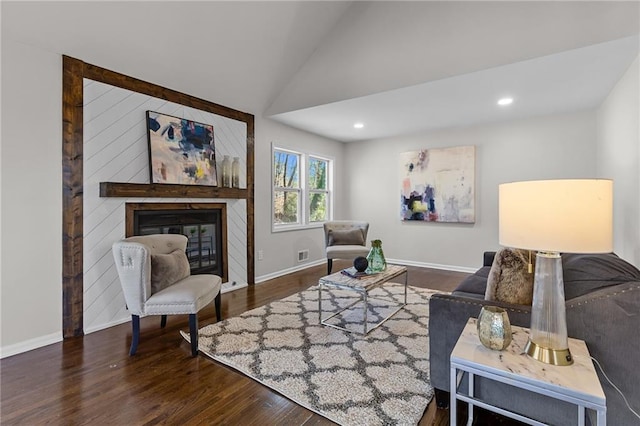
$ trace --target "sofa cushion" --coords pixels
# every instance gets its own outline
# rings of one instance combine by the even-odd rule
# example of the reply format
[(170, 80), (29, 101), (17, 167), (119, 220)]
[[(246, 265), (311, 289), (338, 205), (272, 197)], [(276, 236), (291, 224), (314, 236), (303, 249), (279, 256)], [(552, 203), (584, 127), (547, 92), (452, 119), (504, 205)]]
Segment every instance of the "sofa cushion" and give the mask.
[(479, 296), (484, 297), (485, 292), (486, 288), (487, 278), (490, 270), (490, 266), (484, 266), (477, 271), (473, 274), (465, 278), (456, 288), (453, 294), (461, 293), (481, 295)]
[(485, 300), (497, 301), (522, 305), (531, 305), (533, 296), (533, 287), (534, 277), (533, 268), (529, 273), (529, 257), (533, 263), (533, 258), (528, 250), (515, 249), (509, 248), (503, 248), (496, 253), (488, 276), (485, 295)]
[(210, 303), (217, 295), (220, 291), (222, 283), (221, 277), (208, 274), (198, 274), (189, 276), (152, 295), (145, 304), (145, 314), (187, 314), (196, 313), (202, 308)]
[(615, 253), (609, 253), (605, 254), (562, 254), (564, 288), (565, 292), (565, 300), (569, 300), (589, 293), (597, 289), (616, 285), (633, 281), (640, 281), (640, 271), (632, 265), (620, 258)]
[(190, 266), (185, 252), (179, 249), (177, 249), (168, 254), (151, 254), (151, 288), (152, 294), (156, 293), (189, 276), (190, 274)]
[(342, 245), (365, 245), (364, 235), (362, 229), (352, 229), (350, 230), (329, 230), (328, 235), (328, 242), (329, 246)]

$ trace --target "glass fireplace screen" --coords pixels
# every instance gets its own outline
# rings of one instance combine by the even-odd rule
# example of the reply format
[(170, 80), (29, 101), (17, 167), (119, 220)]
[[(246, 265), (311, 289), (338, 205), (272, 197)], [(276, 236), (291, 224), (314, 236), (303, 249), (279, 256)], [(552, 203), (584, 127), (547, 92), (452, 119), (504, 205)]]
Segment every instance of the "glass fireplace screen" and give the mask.
[(218, 208), (210, 210), (143, 210), (134, 212), (134, 235), (167, 234), (182, 234), (188, 238), (186, 253), (190, 263), (192, 274), (210, 273), (218, 275), (222, 275), (222, 251), (221, 212)]

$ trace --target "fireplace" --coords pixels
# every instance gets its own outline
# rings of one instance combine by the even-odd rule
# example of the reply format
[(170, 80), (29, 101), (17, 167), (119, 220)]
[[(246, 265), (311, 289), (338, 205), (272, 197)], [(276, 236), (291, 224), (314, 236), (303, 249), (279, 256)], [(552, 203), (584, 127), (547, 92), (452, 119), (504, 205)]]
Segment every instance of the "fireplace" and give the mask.
[(157, 234), (178, 234), (185, 235), (188, 239), (186, 252), (191, 268), (191, 274), (214, 274), (222, 277), (223, 282), (227, 282), (227, 257), (226, 204), (218, 203), (126, 203), (126, 236)]

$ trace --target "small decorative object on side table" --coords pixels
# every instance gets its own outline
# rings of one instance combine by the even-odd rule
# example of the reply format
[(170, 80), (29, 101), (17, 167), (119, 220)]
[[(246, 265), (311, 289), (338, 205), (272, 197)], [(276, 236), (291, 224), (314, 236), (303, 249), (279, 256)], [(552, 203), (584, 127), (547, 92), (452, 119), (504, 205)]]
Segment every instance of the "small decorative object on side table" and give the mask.
[(493, 306), (483, 306), (480, 313), (477, 323), (477, 330), (478, 336), (482, 344), (486, 347), (493, 350), (503, 350), (508, 347), (512, 340), (512, 330), (507, 312), (501, 308)]
[[(471, 318), (467, 323), (450, 356), (450, 424), (457, 425), (457, 400), (468, 403), (468, 424), (472, 423), (474, 405), (532, 425), (541, 425), (546, 424), (524, 415), (491, 405), (475, 396), (474, 378), (478, 376), (573, 404), (578, 407), (578, 425), (584, 426), (586, 410), (594, 410), (597, 414), (597, 426), (606, 426), (606, 399), (585, 343), (581, 340), (568, 338), (569, 346), (574, 358), (574, 364), (567, 366), (558, 366), (541, 363), (531, 358), (523, 356), (529, 333), (529, 329), (513, 326), (513, 342), (506, 350), (501, 352), (489, 350), (478, 344), (476, 319)], [(464, 374), (468, 375), (468, 391), (464, 394), (459, 388)]]

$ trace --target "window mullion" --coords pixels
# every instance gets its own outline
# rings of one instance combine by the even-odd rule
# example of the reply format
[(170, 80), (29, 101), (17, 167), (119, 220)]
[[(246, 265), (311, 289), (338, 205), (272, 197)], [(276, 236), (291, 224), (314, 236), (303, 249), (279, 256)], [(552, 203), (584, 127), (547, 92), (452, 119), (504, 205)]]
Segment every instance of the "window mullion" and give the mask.
[(302, 188), (300, 200), (301, 210), (302, 208), (301, 220), (303, 225), (307, 225), (309, 221), (308, 191), (308, 158), (306, 154), (302, 154), (301, 157), (301, 168), (300, 166), (301, 180), (300, 178)]

